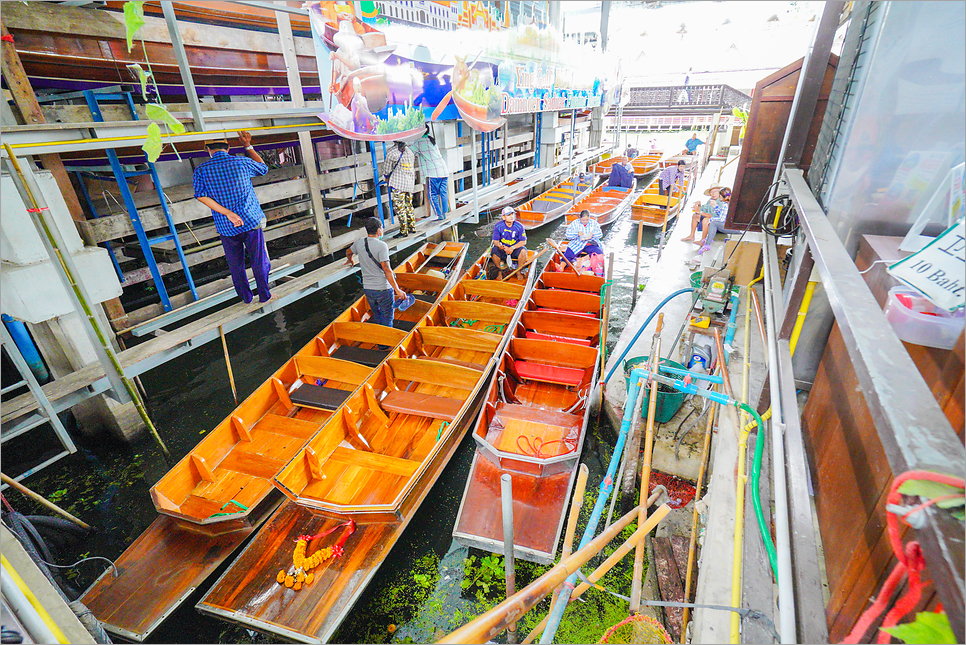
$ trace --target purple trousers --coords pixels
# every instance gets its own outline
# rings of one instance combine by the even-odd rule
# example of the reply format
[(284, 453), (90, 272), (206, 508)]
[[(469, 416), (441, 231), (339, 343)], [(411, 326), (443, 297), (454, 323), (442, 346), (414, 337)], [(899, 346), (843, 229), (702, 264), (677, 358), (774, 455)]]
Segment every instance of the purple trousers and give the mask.
[(259, 227), (233, 236), (220, 236), (235, 291), (246, 304), (252, 302), (254, 296), (250, 288), (246, 272), (246, 250), (254, 274), (260, 302), (265, 302), (270, 298), (269, 283), (270, 262), (262, 228)]

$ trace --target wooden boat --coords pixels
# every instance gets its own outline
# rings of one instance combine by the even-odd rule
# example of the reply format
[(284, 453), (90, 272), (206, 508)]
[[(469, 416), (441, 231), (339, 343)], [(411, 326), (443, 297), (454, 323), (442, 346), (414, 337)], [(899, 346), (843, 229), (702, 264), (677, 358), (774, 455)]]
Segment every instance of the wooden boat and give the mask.
[(631, 161), (634, 171), (635, 177), (640, 178), (647, 174), (656, 171), (659, 167), (661, 158), (663, 155), (663, 151), (651, 151), (643, 155), (638, 156)]
[[(181, 504), (176, 512), (165, 511), (116, 561), (119, 575), (114, 577), (109, 569), (81, 597), (107, 630), (130, 640), (143, 641), (197, 587), (276, 510), (281, 500), (271, 483), (260, 502), (252, 492), (263, 491), (279, 454), (294, 453), (326, 417), (333, 415), (331, 410), (297, 406), (286, 414), (274, 381), (282, 380), (286, 392), (297, 374), (303, 382), (324, 379), (322, 403), (331, 403), (346, 396), (376, 368), (370, 364), (379, 354), (367, 337), (363, 343), (346, 337), (372, 332), (401, 340), (434, 303), (418, 299), (406, 312), (397, 312), (399, 330), (369, 324), (367, 302), (362, 296), (273, 375), (151, 490), (156, 503), (155, 489), (163, 489), (166, 500), (173, 495), (171, 478), (180, 481), (184, 490), (190, 481), (198, 481), (192, 493), (210, 494), (218, 489), (200, 476), (199, 463), (226, 482), (248, 480), (240, 495), (226, 491), (221, 498), (214, 496), (195, 507), (219, 508), (226, 494), (250, 507), (245, 511), (231, 504), (222, 516), (208, 517)], [(435, 302), (456, 283), (468, 245), (456, 243), (425, 244), (394, 271), (400, 286)], [(264, 402), (269, 411), (251, 424), (251, 405), (274, 396), (274, 403)], [(274, 432), (273, 429), (297, 428), (304, 436), (300, 437)], [(300, 389), (286, 395), (293, 402), (312, 392)], [(250, 441), (236, 441), (238, 428), (252, 437)], [(212, 449), (221, 449), (221, 461), (209, 461)], [(226, 472), (232, 466), (246, 468), (249, 472)], [(448, 267), (448, 279), (433, 274)], [(267, 395), (262, 390), (273, 388)]]
[(609, 175), (611, 171), (612, 167), (615, 163), (623, 163), (627, 161), (627, 158), (623, 156), (612, 156), (595, 164), (590, 167), (590, 172), (596, 175)]
[(576, 275), (568, 268), (563, 272), (555, 272), (559, 258), (553, 258), (537, 282), (488, 387), (484, 404), (472, 435), (478, 445), (452, 535), (459, 543), (503, 554), (501, 490), (501, 476), (508, 473), (513, 480), (514, 556), (542, 564), (553, 562), (589, 421), (588, 398), (596, 386), (600, 331), (600, 291), (605, 279), (592, 275)]
[(530, 192), (530, 187), (519, 188), (519, 185), (523, 184), (523, 179), (515, 179), (505, 186), (513, 191), (507, 196), (488, 204), (482, 210), (488, 215), (499, 214), (507, 206), (516, 206), (529, 198)]
[[(341, 414), (324, 427), (277, 477), (276, 483), (289, 497), (196, 606), (199, 611), (304, 643), (329, 640), (398, 540), (475, 419), (489, 375), (518, 320), (536, 271), (524, 280), (516, 277), (505, 283), (478, 279), (486, 256), (482, 256), (447, 296), (421, 321), (410, 338), (395, 349), (389, 360), (348, 401)], [(356, 524), (341, 557), (329, 559), (313, 570), (315, 580), (297, 591), (277, 583), (277, 572), (293, 567), (293, 548), (299, 535), (319, 535), (351, 520)], [(307, 554), (335, 543), (336, 534), (310, 543)], [(374, 450), (358, 449), (364, 442)]]
[(631, 205), (631, 220), (637, 222), (642, 222), (645, 226), (661, 228), (676, 218), (685, 199), (682, 193), (674, 192), (669, 196), (644, 192)]
[(519, 220), (526, 230), (535, 229), (558, 219), (577, 201), (588, 195), (593, 188), (594, 181), (579, 183), (575, 186), (573, 179), (569, 179), (556, 185), (552, 188), (517, 208)]
[(618, 219), (633, 198), (634, 188), (625, 188), (601, 185), (581, 200), (574, 204), (566, 213), (566, 220), (568, 224), (578, 218), (581, 211), (586, 210), (590, 211), (591, 215), (602, 227), (612, 223)]

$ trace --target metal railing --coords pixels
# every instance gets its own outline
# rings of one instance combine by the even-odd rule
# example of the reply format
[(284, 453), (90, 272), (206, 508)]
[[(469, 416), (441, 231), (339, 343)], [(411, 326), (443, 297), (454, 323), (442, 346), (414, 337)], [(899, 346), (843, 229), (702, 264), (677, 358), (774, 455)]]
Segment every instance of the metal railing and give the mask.
[(672, 86), (638, 87), (630, 89), (630, 101), (627, 107), (631, 109), (670, 108), (706, 109), (717, 108), (725, 108), (729, 111), (735, 107), (748, 110), (752, 98), (727, 85), (674, 85)]

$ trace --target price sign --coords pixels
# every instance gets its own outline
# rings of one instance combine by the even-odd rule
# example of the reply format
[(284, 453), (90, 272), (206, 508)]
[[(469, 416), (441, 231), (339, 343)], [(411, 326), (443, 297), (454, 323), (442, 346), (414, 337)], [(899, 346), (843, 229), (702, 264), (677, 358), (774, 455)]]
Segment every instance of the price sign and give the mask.
[(919, 290), (937, 306), (950, 311), (963, 307), (966, 302), (966, 226), (963, 219), (959, 221), (921, 250), (889, 267), (890, 274), (905, 283)]

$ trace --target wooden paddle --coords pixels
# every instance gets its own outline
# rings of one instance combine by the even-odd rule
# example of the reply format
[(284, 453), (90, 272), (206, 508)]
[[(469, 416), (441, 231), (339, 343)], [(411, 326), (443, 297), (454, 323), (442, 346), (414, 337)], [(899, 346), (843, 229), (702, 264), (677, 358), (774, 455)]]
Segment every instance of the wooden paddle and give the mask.
[(452, 89), (445, 94), (431, 114), (430, 121), (435, 121), (446, 107), (450, 101), (454, 91), (459, 91), (465, 82), (469, 77), (469, 72), (479, 60), (482, 55), (482, 51), (471, 65), (467, 66), (467, 74), (464, 78), (460, 79), (458, 87)]
[(514, 276), (523, 269), (532, 264), (541, 256), (549, 250), (549, 247), (545, 247), (516, 269), (511, 273), (500, 280), (505, 281)]
[(546, 239), (547, 243), (551, 245), (577, 275), (580, 275), (580, 272), (574, 265), (565, 255), (563, 251), (561, 251), (560, 247), (555, 244), (551, 239)]

